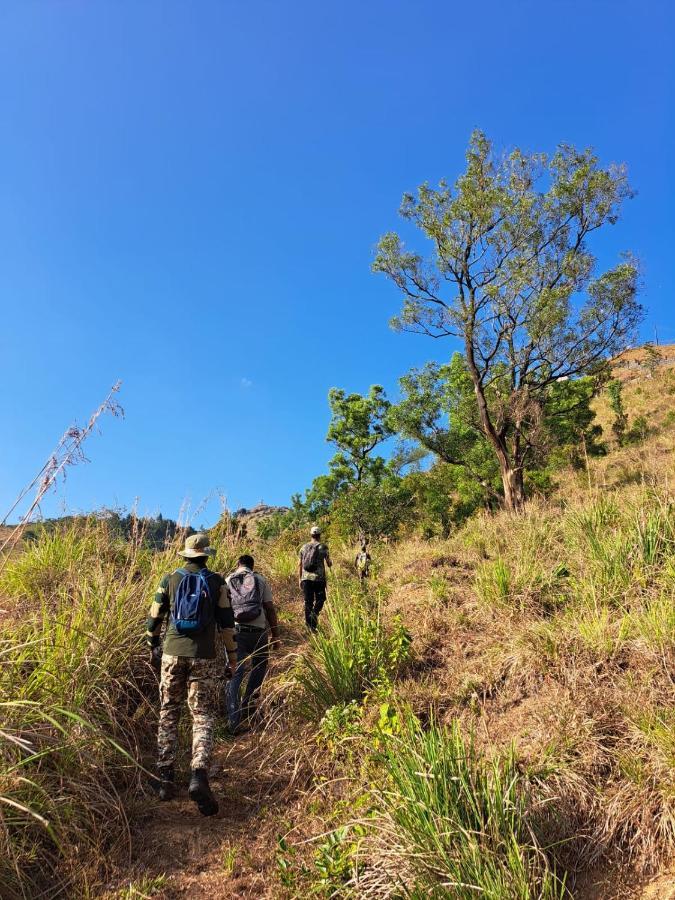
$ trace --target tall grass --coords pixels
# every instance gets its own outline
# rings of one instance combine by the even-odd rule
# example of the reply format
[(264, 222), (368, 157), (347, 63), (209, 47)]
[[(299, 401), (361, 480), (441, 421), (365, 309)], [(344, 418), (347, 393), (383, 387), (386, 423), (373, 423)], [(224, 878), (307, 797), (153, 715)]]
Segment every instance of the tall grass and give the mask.
[(0, 592), (11, 599), (0, 646), (0, 894), (9, 898), (76, 896), (90, 892), (129, 840), (122, 791), (138, 778), (138, 768), (131, 757), (145, 722), (153, 720), (145, 706), (145, 694), (154, 694), (154, 681), (141, 652), (142, 621), (153, 587), (159, 561), (142, 548), (142, 540), (126, 543), (111, 534), (105, 522), (93, 522), (41, 535), (38, 541), (8, 561), (0, 578)]
[(530, 828), (528, 787), (518, 768), (513, 752), (491, 761), (479, 755), (471, 738), (465, 738), (456, 722), (446, 729), (432, 722), (426, 731), (408, 709), (400, 713), (398, 733), (387, 736), (381, 754), (385, 778), (375, 792), (382, 815), (378, 828), (389, 853), (401, 859), (411, 876), (404, 878), (404, 896), (473, 899), (478, 896), (495, 900), (556, 900), (566, 895), (564, 884), (555, 875)]
[(298, 707), (302, 715), (310, 719), (320, 719), (327, 709), (335, 705), (362, 699), (367, 692), (389, 681), (408, 660), (411, 652), (409, 635), (399, 621), (387, 627), (383, 620), (379, 603), (371, 603), (363, 597), (354, 596), (348, 601), (335, 590), (330, 605), (322, 617), (319, 632), (312, 636), (307, 648), (297, 661), (293, 677), (300, 690)]

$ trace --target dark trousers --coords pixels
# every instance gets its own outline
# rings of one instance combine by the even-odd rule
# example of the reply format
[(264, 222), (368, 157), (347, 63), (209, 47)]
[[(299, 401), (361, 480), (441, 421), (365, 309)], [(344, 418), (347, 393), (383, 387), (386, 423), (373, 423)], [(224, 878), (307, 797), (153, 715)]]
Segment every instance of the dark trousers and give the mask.
[(325, 581), (311, 580), (303, 580), (302, 585), (305, 608), (305, 619), (307, 626), (316, 631), (318, 616), (326, 601), (326, 585)]
[[(243, 714), (250, 713), (252, 705), (256, 699), (267, 671), (269, 659), (269, 646), (267, 629), (256, 632), (241, 631), (236, 634), (238, 664), (229, 683), (227, 694), (227, 707), (230, 726), (235, 729), (239, 724)], [(241, 689), (243, 680), (248, 672), (248, 678), (247, 683), (242, 695)]]

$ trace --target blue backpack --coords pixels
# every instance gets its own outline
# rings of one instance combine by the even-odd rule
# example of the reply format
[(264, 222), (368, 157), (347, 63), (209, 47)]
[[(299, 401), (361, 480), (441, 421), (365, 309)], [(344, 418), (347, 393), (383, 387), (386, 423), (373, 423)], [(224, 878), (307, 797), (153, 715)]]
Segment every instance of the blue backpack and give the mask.
[(201, 632), (213, 622), (214, 618), (213, 604), (208, 583), (209, 569), (203, 569), (198, 572), (190, 572), (184, 569), (178, 569), (177, 573), (183, 575), (175, 591), (174, 604), (171, 619), (178, 633), (182, 635), (195, 635)]

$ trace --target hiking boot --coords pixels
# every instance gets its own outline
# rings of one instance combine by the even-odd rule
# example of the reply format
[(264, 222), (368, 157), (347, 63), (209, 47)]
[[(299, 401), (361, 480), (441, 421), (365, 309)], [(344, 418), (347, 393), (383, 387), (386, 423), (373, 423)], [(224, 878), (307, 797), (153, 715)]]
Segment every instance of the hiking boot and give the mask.
[(159, 780), (158, 794), (160, 801), (168, 801), (174, 798), (175, 794), (174, 773), (173, 767), (166, 767), (158, 769), (158, 782)]
[(202, 768), (192, 770), (191, 778), (188, 789), (189, 798), (196, 803), (200, 813), (205, 816), (211, 816), (216, 814), (219, 808), (218, 803), (211, 790), (209, 784), (207, 770)]

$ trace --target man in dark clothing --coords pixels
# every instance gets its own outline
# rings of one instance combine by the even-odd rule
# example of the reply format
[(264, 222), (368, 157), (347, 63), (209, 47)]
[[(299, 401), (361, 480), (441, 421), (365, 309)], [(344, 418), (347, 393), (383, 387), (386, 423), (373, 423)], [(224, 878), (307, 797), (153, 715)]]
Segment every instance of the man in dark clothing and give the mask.
[[(148, 620), (146, 637), (155, 655), (159, 646), (163, 621), (169, 616), (163, 647), (160, 683), (160, 709), (158, 733), (158, 775), (160, 800), (170, 800), (174, 795), (174, 770), (179, 734), (178, 728), (183, 702), (187, 700), (192, 719), (192, 768), (188, 794), (203, 815), (214, 815), (218, 810), (218, 804), (209, 786), (208, 769), (213, 747), (213, 734), (217, 710), (217, 678), (220, 673), (216, 653), (215, 628), (223, 629), (229, 664), (232, 670), (236, 667), (236, 648), (233, 631), (234, 621), (227, 588), (221, 576), (207, 569), (207, 558), (215, 554), (205, 534), (196, 534), (187, 538), (184, 550), (179, 553), (186, 561), (182, 568), (164, 576), (157, 589)], [(179, 587), (184, 578), (191, 578), (194, 583), (200, 585), (200, 604), (204, 604), (203, 624), (193, 630), (185, 630), (174, 615)]]
[(371, 555), (368, 549), (368, 539), (362, 536), (360, 551), (356, 554), (355, 561), (355, 569), (362, 585), (370, 575)]
[(304, 597), (306, 626), (315, 633), (317, 629), (318, 616), (326, 601), (326, 566), (331, 569), (332, 563), (327, 546), (320, 541), (321, 533), (318, 526), (312, 526), (310, 533), (311, 540), (300, 549), (299, 558), (299, 581)]
[[(278, 646), (278, 620), (269, 583), (260, 573), (254, 571), (254, 558), (246, 553), (239, 558), (237, 568), (226, 580), (234, 613), (238, 663), (229, 684), (227, 694), (227, 706), (230, 729), (235, 732), (242, 719), (250, 717), (254, 710), (254, 706), (268, 668), (270, 649)], [(255, 597), (255, 608), (246, 615), (240, 617), (246, 621), (239, 621), (240, 596)], [(248, 671), (248, 677), (244, 693), (240, 698), (241, 686)], [(269, 636), (270, 630), (272, 638), (270, 643)]]

